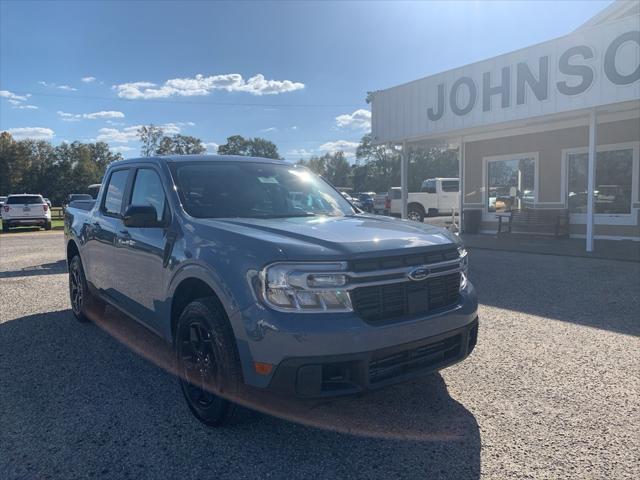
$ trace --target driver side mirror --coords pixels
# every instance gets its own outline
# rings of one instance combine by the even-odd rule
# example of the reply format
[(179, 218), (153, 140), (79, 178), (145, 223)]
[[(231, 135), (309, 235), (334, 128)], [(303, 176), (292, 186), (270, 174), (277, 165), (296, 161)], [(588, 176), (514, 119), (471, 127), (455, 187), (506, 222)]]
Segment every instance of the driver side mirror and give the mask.
[(157, 228), (163, 226), (163, 222), (158, 220), (156, 209), (150, 205), (130, 205), (126, 211), (123, 220), (124, 225), (128, 227), (149, 228)]

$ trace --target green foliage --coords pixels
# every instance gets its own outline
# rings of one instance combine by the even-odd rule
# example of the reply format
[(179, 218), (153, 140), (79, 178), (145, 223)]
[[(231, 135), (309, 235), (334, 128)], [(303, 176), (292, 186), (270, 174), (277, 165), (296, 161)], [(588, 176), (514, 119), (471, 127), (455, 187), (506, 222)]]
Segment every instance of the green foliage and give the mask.
[(227, 138), (227, 143), (219, 146), (218, 149), (218, 154), (223, 155), (233, 155), (250, 156), (267, 158), (280, 159), (277, 147), (273, 142), (259, 137), (246, 139), (238, 134)]
[(346, 159), (343, 152), (338, 152), (331, 154), (326, 154), (320, 157), (313, 157), (308, 160), (300, 160), (298, 163), (305, 166), (311, 170), (324, 178), (336, 187), (340, 187), (351, 186), (352, 167)]
[(16, 193), (38, 193), (49, 198), (54, 205), (61, 205), (70, 193), (88, 193), (87, 188), (90, 184), (100, 182), (107, 165), (113, 161), (122, 159), (121, 155), (112, 153), (106, 143), (102, 142), (84, 144), (80, 142), (64, 143), (54, 147), (47, 141), (23, 140), (15, 141), (8, 132), (1, 132), (0, 139), (0, 194), (5, 195)]
[(195, 137), (178, 134), (171, 136), (163, 136), (155, 152), (156, 155), (167, 155), (171, 154), (175, 155), (202, 154), (206, 152), (206, 149), (203, 145), (201, 140)]
[(160, 145), (161, 140), (164, 135), (163, 129), (152, 124), (148, 126), (142, 126), (137, 131), (138, 136), (141, 143), (141, 156), (148, 157), (155, 155)]

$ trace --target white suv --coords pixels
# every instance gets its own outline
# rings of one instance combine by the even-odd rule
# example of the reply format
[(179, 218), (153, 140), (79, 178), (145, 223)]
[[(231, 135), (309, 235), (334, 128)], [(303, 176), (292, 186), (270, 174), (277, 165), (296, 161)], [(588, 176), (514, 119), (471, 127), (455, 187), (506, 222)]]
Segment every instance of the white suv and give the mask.
[(19, 195), (9, 195), (6, 201), (2, 207), (2, 228), (3, 232), (8, 232), (10, 228), (17, 226), (41, 226), (47, 230), (51, 230), (51, 210), (41, 195), (27, 194), (21, 194)]

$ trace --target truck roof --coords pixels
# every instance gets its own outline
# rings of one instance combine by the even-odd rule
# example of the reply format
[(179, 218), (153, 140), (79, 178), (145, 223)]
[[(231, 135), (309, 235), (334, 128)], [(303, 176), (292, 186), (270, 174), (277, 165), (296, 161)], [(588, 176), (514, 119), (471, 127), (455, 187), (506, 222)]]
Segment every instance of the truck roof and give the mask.
[(277, 159), (258, 157), (254, 157), (235, 155), (168, 155), (164, 156), (142, 157), (120, 160), (111, 164), (113, 165), (120, 165), (143, 162), (159, 163), (166, 162), (207, 162), (216, 161), (225, 162), (270, 163), (276, 164), (289, 165), (290, 163)]

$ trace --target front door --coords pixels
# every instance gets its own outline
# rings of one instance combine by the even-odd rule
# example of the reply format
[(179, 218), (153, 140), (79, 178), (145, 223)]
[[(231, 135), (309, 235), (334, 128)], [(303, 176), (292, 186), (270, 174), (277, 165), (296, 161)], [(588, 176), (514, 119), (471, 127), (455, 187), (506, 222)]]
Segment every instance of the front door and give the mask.
[(165, 272), (167, 236), (171, 215), (166, 201), (166, 197), (159, 173), (152, 166), (136, 168), (127, 206), (151, 206), (155, 208), (158, 220), (163, 226), (141, 228), (123, 226), (116, 240), (117, 282), (120, 286), (121, 301), (125, 309), (138, 319), (146, 323), (153, 329), (158, 329), (154, 321), (165, 291)]

